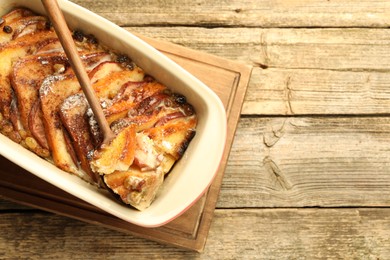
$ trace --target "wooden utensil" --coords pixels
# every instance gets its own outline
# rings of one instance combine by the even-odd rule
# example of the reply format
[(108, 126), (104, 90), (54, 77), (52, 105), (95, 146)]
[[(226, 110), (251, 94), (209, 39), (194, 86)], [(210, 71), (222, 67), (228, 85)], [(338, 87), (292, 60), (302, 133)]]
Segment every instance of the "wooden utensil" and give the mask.
[(63, 14), (56, 0), (41, 0), (41, 1), (45, 8), (60, 41), (68, 59), (79, 82), (91, 108), (102, 132), (104, 137), (103, 144), (108, 144), (115, 136), (110, 127), (103, 113), (100, 103), (97, 98), (92, 88), (90, 80), (88, 75), (80, 58), (78, 53), (70, 31), (67, 25)]

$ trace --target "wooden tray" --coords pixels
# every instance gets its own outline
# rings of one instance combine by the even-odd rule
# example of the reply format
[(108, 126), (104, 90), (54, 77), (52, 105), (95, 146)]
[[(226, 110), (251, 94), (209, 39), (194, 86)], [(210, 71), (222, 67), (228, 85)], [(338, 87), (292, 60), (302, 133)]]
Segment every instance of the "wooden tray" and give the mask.
[(251, 71), (251, 67), (172, 44), (139, 36), (165, 54), (201, 80), (216, 92), (224, 104), (227, 112), (228, 128), (227, 143), (221, 165), (216, 177), (208, 191), (198, 202), (182, 215), (164, 226), (156, 228), (145, 228), (134, 225), (119, 219), (49, 184), (0, 156), (0, 196), (19, 203), (91, 223), (128, 233), (141, 237), (160, 242), (201, 252), (205, 245), (221, 185), (226, 164), (240, 114), (242, 104), (247, 87)]

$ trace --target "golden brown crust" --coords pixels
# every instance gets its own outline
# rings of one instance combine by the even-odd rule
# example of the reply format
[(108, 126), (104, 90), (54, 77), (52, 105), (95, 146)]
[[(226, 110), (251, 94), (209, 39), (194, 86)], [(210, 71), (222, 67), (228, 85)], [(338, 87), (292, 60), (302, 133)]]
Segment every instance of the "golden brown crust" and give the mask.
[(94, 171), (100, 174), (110, 174), (115, 171), (124, 171), (128, 170), (133, 163), (136, 144), (136, 134), (134, 126), (131, 125), (120, 132), (110, 143), (106, 145), (102, 145), (99, 149), (95, 151), (93, 160), (91, 162), (91, 166)]
[(153, 140), (155, 144), (159, 149), (172, 156), (177, 160), (181, 158), (184, 152), (187, 148), (189, 143), (195, 135), (196, 118), (192, 116), (193, 117), (187, 118), (182, 117), (177, 119), (171, 120), (164, 124), (159, 126), (144, 130), (143, 133)]
[(18, 106), (20, 113), (20, 119), (22, 124), (25, 129), (29, 129), (28, 122), (28, 118), (33, 105), (38, 99), (38, 91), (44, 78), (57, 72), (55, 65), (59, 66), (61, 65), (65, 67), (69, 66), (65, 55), (60, 53), (50, 53), (52, 54), (40, 55), (33, 55), (22, 58), (14, 63), (11, 75), (11, 82), (17, 98), (18, 100)]

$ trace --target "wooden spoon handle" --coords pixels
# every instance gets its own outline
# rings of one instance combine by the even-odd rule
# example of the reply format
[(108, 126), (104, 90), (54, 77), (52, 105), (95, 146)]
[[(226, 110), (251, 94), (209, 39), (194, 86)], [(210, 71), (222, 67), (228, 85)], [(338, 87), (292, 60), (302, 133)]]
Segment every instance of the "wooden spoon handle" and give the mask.
[(91, 85), (89, 77), (80, 58), (74, 42), (70, 31), (66, 23), (65, 19), (61, 10), (56, 0), (40, 0), (44, 6), (56, 32), (58, 37), (67, 56), (77, 78), (83, 90), (85, 95), (99, 125), (104, 137), (103, 143), (107, 143), (113, 139), (115, 135), (111, 130), (102, 110), (100, 103), (97, 98)]

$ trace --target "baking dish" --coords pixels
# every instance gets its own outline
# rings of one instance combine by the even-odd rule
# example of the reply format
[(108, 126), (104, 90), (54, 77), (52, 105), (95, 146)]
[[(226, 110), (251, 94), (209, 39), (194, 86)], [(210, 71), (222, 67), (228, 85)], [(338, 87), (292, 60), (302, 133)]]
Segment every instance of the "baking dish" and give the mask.
[[(113, 215), (131, 223), (146, 227), (153, 227), (160, 226), (172, 220), (180, 215), (200, 198), (210, 185), (218, 169), (224, 149), (226, 138), (226, 116), (224, 107), (216, 94), (201, 82), (175, 63), (146, 43), (127, 31), (99, 16), (75, 4), (65, 0), (58, 0), (60, 6), (70, 27), (74, 29), (80, 29), (87, 33), (92, 34), (104, 45), (128, 55), (146, 72), (173, 90), (186, 96), (189, 103), (193, 105), (198, 117), (197, 133), (184, 155), (166, 178), (162, 187), (158, 194), (156, 199), (149, 208), (142, 212), (121, 204), (112, 198), (106, 191), (98, 189), (75, 176), (63, 171), (0, 134), (0, 154), (44, 180), (81, 199)], [(34, 0), (3, 0), (0, 4), (0, 14), (2, 15), (13, 8), (22, 6), (30, 9), (37, 13), (44, 14), (44, 10), (40, 1)]]

